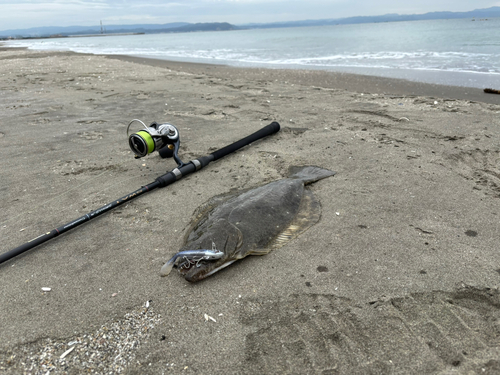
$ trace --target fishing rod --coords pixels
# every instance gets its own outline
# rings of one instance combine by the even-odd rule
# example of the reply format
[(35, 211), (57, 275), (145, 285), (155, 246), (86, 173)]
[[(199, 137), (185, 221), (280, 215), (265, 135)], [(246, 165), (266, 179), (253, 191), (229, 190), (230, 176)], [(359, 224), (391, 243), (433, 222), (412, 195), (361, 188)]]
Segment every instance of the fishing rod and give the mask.
[[(101, 215), (145, 193), (168, 186), (185, 176), (198, 171), (210, 163), (230, 154), (247, 145), (267, 136), (274, 134), (280, 130), (280, 125), (275, 121), (250, 135), (220, 149), (206, 156), (183, 163), (178, 155), (180, 140), (179, 132), (176, 127), (168, 123), (158, 124), (154, 122), (148, 127), (142, 121), (135, 119), (130, 122), (127, 128), (127, 135), (129, 139), (129, 145), (136, 158), (141, 158), (157, 150), (162, 158), (168, 158), (173, 157), (178, 166), (165, 174), (158, 177), (151, 183), (146, 185), (135, 191), (72, 221), (37, 237), (20, 246), (0, 255), (0, 264), (43, 243)], [(146, 128), (129, 135), (130, 125), (135, 122), (141, 123)]]

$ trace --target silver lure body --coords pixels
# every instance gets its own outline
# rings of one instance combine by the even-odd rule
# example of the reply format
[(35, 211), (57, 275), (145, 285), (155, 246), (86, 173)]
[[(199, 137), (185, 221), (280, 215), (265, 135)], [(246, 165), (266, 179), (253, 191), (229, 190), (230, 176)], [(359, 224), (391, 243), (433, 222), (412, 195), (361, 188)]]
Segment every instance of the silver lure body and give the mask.
[(189, 250), (181, 251), (177, 253), (161, 268), (160, 273), (161, 276), (167, 276), (172, 270), (174, 266), (178, 260), (185, 260), (179, 267), (188, 267), (194, 264), (199, 268), (199, 263), (203, 260), (215, 260), (220, 259), (224, 256), (223, 252), (216, 249), (209, 250), (207, 249), (200, 249), (198, 250)]

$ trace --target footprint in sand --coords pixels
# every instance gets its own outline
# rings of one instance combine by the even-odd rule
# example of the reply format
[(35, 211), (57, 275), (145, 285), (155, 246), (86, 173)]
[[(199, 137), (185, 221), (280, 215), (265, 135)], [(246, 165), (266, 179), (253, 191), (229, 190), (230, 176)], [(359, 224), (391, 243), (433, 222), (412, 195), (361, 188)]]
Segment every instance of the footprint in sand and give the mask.
[(500, 151), (496, 151), (475, 149), (473, 150), (462, 151), (457, 154), (450, 155), (449, 158), (451, 162), (451, 168), (467, 179), (471, 179), (475, 181), (478, 190), (485, 190), (485, 194), (500, 197)]
[(249, 332), (245, 338), (245, 361), (242, 372), (253, 373), (319, 373), (323, 374), (352, 373), (393, 373), (418, 374), (445, 371), (471, 371), (475, 373), (493, 373), (500, 370), (500, 340), (500, 293), (495, 290), (465, 287), (452, 292), (435, 291), (427, 293), (416, 293), (406, 297), (355, 304), (351, 300), (330, 295), (310, 294), (292, 295), (287, 298), (271, 299), (249, 299), (242, 305), (241, 322)]

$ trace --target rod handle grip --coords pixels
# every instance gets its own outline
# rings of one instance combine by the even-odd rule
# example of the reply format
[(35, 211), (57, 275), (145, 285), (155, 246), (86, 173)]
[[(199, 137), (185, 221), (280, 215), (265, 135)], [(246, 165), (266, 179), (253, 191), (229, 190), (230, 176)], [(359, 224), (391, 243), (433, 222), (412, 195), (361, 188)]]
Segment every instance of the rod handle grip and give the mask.
[(280, 130), (280, 126), (278, 122), (273, 122), (254, 133), (242, 139), (220, 149), (212, 153), (213, 157), (213, 161), (217, 160), (247, 145), (267, 136), (274, 134)]

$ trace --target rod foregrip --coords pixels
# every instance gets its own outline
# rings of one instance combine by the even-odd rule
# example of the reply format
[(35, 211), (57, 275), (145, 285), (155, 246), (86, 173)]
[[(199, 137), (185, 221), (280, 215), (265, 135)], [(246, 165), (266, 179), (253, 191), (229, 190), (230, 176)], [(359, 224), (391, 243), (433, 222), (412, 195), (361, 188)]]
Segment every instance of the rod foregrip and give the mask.
[(240, 140), (218, 150), (212, 153), (214, 161), (219, 159), (243, 147), (260, 139), (275, 133), (280, 130), (280, 126), (278, 122), (273, 122), (268, 125), (254, 133)]
[(213, 161), (217, 160), (247, 145), (260, 139), (280, 131), (280, 126), (277, 122), (273, 122), (256, 132), (244, 138), (218, 150), (211, 154), (192, 161), (165, 174), (157, 178), (156, 181), (161, 188), (169, 185), (177, 180), (206, 166)]

